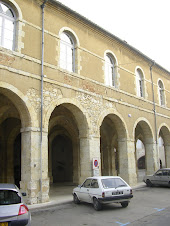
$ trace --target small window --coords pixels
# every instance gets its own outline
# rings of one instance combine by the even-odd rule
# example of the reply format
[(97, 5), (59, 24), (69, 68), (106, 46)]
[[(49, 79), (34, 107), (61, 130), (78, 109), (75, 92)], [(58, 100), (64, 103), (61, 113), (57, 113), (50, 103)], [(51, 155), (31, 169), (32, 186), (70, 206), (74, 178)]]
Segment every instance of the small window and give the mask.
[(163, 176), (168, 176), (168, 171), (164, 170), (163, 172)]
[(15, 19), (13, 11), (6, 5), (2, 3), (0, 3), (0, 46), (1, 46), (8, 49), (12, 50), (14, 48), (13, 43), (14, 45), (14, 29)]
[(122, 187), (126, 187), (127, 185), (119, 178), (110, 178), (108, 179), (102, 179), (102, 181), (103, 187), (107, 189), (108, 188), (113, 188)]
[(114, 59), (111, 54), (106, 54), (105, 59), (105, 75), (106, 85), (113, 86), (115, 86), (115, 66)]
[(21, 203), (21, 198), (15, 191), (7, 190), (0, 190), (0, 205), (8, 205)]
[(137, 91), (137, 95), (140, 97), (144, 97), (144, 79), (142, 71), (138, 68), (136, 71), (136, 77)]
[(162, 176), (162, 171), (157, 171), (156, 174), (156, 176)]
[(159, 100), (161, 106), (165, 105), (164, 91), (164, 87), (162, 81), (160, 80), (159, 79), (158, 86)]
[(83, 187), (88, 188), (91, 186), (91, 179), (87, 179), (83, 184), (82, 188)]
[(68, 33), (64, 32), (63, 32), (60, 37), (61, 38), (60, 49), (60, 67), (71, 72), (75, 72), (75, 44), (72, 38)]
[(99, 188), (98, 182), (97, 179), (93, 179), (91, 183), (91, 188)]

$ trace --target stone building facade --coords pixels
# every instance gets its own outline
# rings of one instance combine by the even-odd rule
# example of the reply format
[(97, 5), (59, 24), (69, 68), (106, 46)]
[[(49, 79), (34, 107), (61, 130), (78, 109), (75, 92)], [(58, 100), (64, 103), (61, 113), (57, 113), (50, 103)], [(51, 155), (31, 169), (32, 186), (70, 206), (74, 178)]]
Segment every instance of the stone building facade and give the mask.
[(92, 166), (93, 158), (99, 158), (99, 175), (119, 175), (131, 185), (138, 184), (138, 173), (136, 149), (136, 143), (139, 139), (143, 143), (145, 150), (145, 165), (147, 174), (153, 173), (159, 166), (159, 150), (158, 139), (162, 137), (166, 167), (170, 167), (170, 73), (145, 55), (126, 43), (82, 16), (59, 3), (53, 0), (44, 1), (40, 0), (0, 0), (0, 117), (0, 182), (9, 182), (16, 183), (22, 190), (27, 192), (27, 202), (31, 204), (49, 201), (49, 190), (52, 183), (63, 183), (67, 182), (77, 184), (81, 183), (87, 176), (92, 176), (94, 172)]

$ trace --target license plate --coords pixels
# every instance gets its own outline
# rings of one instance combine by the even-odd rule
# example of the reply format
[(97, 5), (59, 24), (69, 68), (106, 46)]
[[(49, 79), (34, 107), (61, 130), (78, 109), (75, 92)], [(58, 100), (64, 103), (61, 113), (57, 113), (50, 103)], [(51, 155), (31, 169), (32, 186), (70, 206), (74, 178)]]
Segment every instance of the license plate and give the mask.
[(123, 191), (115, 191), (117, 192), (112, 192), (112, 195), (118, 195), (123, 194)]
[(8, 222), (0, 222), (0, 226), (8, 226)]

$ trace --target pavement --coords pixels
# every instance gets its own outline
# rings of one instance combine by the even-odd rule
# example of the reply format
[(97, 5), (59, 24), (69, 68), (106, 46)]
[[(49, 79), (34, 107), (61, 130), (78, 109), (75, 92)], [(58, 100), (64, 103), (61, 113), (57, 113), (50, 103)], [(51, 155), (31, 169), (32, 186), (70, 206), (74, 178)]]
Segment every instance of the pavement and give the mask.
[[(75, 189), (75, 185), (66, 185), (62, 186), (57, 184), (55, 185), (51, 186), (49, 196), (49, 202), (36, 204), (30, 205), (28, 205), (28, 209), (29, 208), (31, 212), (35, 212), (40, 211), (44, 209), (47, 209), (53, 207), (57, 205), (61, 205), (69, 203), (71, 203), (73, 200), (72, 192), (74, 187)], [(141, 182), (131, 188), (134, 190), (139, 189), (139, 188), (144, 187), (147, 185), (143, 182)]]

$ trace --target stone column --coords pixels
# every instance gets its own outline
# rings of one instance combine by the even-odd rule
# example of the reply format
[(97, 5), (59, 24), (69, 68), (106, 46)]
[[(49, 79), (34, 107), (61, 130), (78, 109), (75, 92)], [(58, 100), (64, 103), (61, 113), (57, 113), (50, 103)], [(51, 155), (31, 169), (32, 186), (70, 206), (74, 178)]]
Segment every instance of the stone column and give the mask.
[(119, 160), (119, 171), (120, 177), (121, 177), (128, 183), (132, 186), (137, 184), (136, 166), (135, 159), (135, 150), (134, 141), (132, 140), (120, 139), (122, 140), (118, 140), (118, 144)]
[[(48, 147), (47, 132), (43, 132), (42, 147), (42, 178), (41, 175), (41, 170), (40, 163), (41, 165), (40, 156), (41, 158), (40, 151), (40, 132), (39, 128), (35, 128), (29, 127), (27, 128), (22, 128), (21, 131), (21, 183), (20, 181), (21, 190), (27, 193), (27, 197), (26, 202), (29, 204), (35, 204), (41, 202), (45, 202), (49, 200), (49, 189), (48, 168)], [(41, 181), (42, 183), (42, 195), (40, 191), (41, 185)]]
[(170, 168), (170, 144), (165, 144), (165, 149), (166, 163), (166, 167), (169, 168)]
[(115, 154), (115, 150), (113, 146), (111, 149), (111, 155), (112, 169), (111, 174), (112, 176), (116, 176), (117, 175), (116, 168), (116, 163)]
[(49, 154), (48, 167), (49, 172), (48, 173), (49, 178), (51, 185), (53, 182), (52, 167), (52, 139), (49, 139), (49, 149), (48, 147), (49, 151)]
[(145, 148), (146, 164), (146, 174), (149, 175), (154, 173), (158, 168), (158, 155), (156, 147), (156, 145), (153, 140), (154, 139), (146, 139), (145, 144)]
[[(93, 158), (99, 157), (98, 158), (100, 163), (100, 137), (96, 137), (91, 136), (87, 137), (81, 137), (80, 140), (80, 174), (79, 183), (82, 183), (87, 177), (92, 176), (93, 176), (92, 162)], [(99, 173), (101, 176), (101, 165), (99, 162), (100, 166), (99, 167)]]

